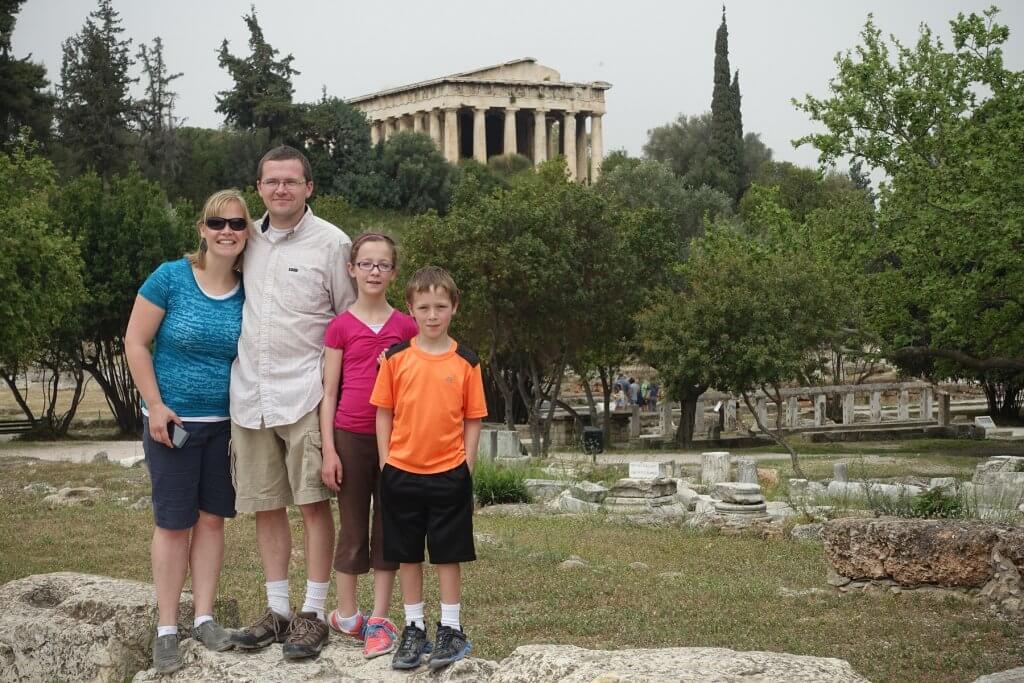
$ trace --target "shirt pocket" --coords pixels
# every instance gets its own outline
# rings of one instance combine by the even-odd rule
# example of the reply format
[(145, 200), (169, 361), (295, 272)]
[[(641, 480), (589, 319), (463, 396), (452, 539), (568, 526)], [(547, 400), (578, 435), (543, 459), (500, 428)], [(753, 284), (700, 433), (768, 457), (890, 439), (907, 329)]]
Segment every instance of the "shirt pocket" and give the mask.
[(326, 291), (323, 284), (323, 278), (316, 270), (302, 266), (286, 266), (283, 276), (283, 303), (287, 308), (304, 313), (316, 313), (322, 311), (326, 298)]

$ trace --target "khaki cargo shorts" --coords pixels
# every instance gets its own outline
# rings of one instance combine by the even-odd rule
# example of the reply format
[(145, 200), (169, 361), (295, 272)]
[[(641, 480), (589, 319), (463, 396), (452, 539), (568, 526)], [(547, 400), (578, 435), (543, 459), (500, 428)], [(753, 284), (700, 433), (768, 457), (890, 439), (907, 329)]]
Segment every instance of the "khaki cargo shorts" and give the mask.
[(246, 428), (232, 422), (231, 429), (232, 439), (230, 448), (232, 480), (236, 491), (236, 509), (240, 512), (260, 512), (279, 509), (293, 504), (302, 505), (331, 499), (334, 493), (321, 483), (322, 458), (318, 411), (314, 409), (293, 424), (255, 429)]

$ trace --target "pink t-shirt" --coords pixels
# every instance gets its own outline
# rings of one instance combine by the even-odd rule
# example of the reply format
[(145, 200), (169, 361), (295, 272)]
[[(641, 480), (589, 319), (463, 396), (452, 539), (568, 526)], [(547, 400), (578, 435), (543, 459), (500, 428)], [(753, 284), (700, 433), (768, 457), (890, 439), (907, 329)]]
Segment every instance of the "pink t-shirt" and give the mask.
[(342, 351), (342, 376), (339, 400), (334, 422), (335, 427), (354, 433), (375, 434), (376, 407), (369, 402), (378, 371), (378, 358), (380, 353), (393, 345), (410, 340), (418, 334), (418, 328), (414, 318), (395, 310), (377, 334), (364, 323), (347, 311), (334, 318), (329, 324), (325, 333), (325, 346)]

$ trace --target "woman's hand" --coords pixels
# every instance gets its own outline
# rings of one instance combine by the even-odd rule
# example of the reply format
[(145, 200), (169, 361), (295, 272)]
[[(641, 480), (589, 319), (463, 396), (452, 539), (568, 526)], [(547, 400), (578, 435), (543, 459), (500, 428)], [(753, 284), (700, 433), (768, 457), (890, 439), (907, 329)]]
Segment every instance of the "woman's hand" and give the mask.
[(335, 492), (339, 492), (343, 477), (343, 471), (339, 456), (335, 453), (324, 453), (322, 460), (321, 478), (325, 486)]
[(152, 406), (147, 406), (149, 414), (149, 425), (150, 435), (153, 440), (166, 446), (169, 448), (173, 448), (169, 433), (168, 426), (171, 422), (183, 428), (183, 422), (172, 409), (162, 403), (158, 403)]

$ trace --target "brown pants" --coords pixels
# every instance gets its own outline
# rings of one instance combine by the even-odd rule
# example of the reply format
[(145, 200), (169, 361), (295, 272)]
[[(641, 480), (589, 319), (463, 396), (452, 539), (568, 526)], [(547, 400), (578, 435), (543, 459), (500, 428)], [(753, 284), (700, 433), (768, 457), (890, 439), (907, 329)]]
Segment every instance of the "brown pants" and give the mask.
[[(377, 570), (398, 570), (398, 563), (383, 560), (383, 537), (381, 512), (379, 502), (379, 456), (375, 434), (354, 433), (335, 428), (335, 444), (342, 467), (342, 481), (338, 495), (340, 523), (333, 566), (336, 571), (347, 574), (366, 574), (371, 567)], [(373, 507), (372, 530), (372, 540), (370, 530), (370, 518), (371, 498)]]

